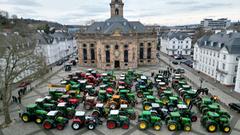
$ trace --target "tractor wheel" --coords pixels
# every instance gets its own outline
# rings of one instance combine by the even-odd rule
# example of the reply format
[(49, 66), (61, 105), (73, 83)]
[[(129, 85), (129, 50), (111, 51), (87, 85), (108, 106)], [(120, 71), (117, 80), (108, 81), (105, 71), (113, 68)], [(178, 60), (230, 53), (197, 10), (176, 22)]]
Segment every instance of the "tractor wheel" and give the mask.
[(89, 124), (88, 122), (87, 128), (90, 130), (94, 130), (96, 126), (96, 124), (92, 122), (90, 122)]
[(207, 131), (211, 133), (218, 131), (217, 130), (217, 125), (213, 123), (207, 123), (206, 128), (207, 126)]
[(137, 92), (137, 97), (140, 98), (144, 97), (143, 96), (143, 93), (140, 91)]
[(21, 118), (23, 122), (29, 122), (30, 120), (30, 116), (29, 115), (25, 113), (25, 114), (22, 115)]
[(43, 128), (48, 130), (52, 128), (52, 123), (49, 121), (44, 121), (43, 124)]
[(156, 125), (155, 123), (153, 127), (155, 129), (153, 130), (160, 131), (161, 127), (161, 124), (160, 123), (156, 123)]
[(80, 122), (73, 122), (71, 126), (73, 130), (78, 130), (82, 127), (81, 126)]
[(84, 107), (86, 110), (90, 110), (91, 109), (91, 105), (87, 103), (85, 105), (84, 103)]
[(169, 123), (168, 126), (168, 130), (171, 131), (176, 131), (177, 129), (177, 124), (175, 123)]
[(225, 133), (229, 133), (231, 131), (231, 127), (227, 125), (228, 126), (223, 126), (223, 128), (221, 130)]
[(112, 129), (113, 129), (117, 126), (115, 121), (107, 121), (107, 128)]
[(149, 111), (151, 108), (152, 107), (148, 104), (145, 104), (143, 107), (144, 110)]
[(198, 116), (194, 115), (192, 116), (191, 117), (191, 122), (196, 122), (197, 121), (197, 117)]
[(184, 127), (184, 131), (186, 132), (190, 132), (191, 130), (191, 125), (189, 124), (185, 124)]
[(148, 123), (145, 121), (140, 121), (138, 125), (138, 128), (141, 130), (146, 130), (148, 127)]
[(63, 130), (64, 129), (64, 125), (60, 123), (56, 125), (56, 128), (59, 130)]
[(36, 116), (35, 123), (38, 124), (42, 124), (43, 120), (43, 118), (39, 116), (37, 118)]
[(122, 126), (122, 129), (129, 129), (129, 123), (128, 122), (124, 122)]

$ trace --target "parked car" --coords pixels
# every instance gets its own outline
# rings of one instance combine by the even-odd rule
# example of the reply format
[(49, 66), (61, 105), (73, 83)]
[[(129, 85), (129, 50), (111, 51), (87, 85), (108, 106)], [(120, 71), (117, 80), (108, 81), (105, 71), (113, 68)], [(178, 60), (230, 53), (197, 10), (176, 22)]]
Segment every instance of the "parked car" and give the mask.
[(229, 106), (230, 108), (240, 113), (240, 103), (230, 103)]
[(185, 70), (182, 68), (177, 68), (175, 73), (180, 73), (181, 74), (185, 73)]
[(193, 62), (191, 60), (187, 60), (183, 62), (180, 63), (186, 64), (184, 65), (188, 65), (187, 66), (192, 68), (193, 66)]
[(59, 60), (56, 64), (57, 66), (61, 66), (64, 62), (63, 60)]
[(185, 57), (181, 55), (175, 55), (174, 58), (176, 60), (180, 60), (185, 59)]
[(172, 64), (176, 65), (180, 64), (176, 61), (173, 61)]

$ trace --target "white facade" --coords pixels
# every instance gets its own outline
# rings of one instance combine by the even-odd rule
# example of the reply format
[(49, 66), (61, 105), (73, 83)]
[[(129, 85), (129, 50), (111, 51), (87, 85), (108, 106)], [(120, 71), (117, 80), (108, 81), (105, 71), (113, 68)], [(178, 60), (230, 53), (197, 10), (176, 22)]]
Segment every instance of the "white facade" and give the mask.
[(74, 38), (70, 39), (59, 40), (55, 38), (54, 38), (53, 42), (48, 44), (40, 44), (41, 47), (43, 51), (43, 55), (45, 56), (47, 65), (49, 65), (53, 64), (62, 59), (63, 59), (68, 56), (76, 52), (77, 50), (76, 44), (76, 40)]
[(161, 37), (161, 46), (160, 51), (167, 54), (172, 56), (173, 55), (191, 55), (191, 53), (192, 39), (190, 37), (182, 38), (184, 39), (179, 39), (176, 37), (172, 38), (166, 37)]
[[(197, 42), (194, 47), (194, 62), (193, 67), (194, 69), (203, 73), (215, 79), (221, 83), (222, 84), (230, 86), (234, 85), (236, 81), (236, 75), (238, 68), (238, 61), (237, 57), (238, 57), (240, 53), (239, 51), (239, 54), (233, 53), (229, 53), (229, 52), (227, 48), (223, 43), (211, 42), (206, 42), (201, 46), (199, 42)], [(218, 49), (214, 49), (213, 50), (214, 46), (220, 48)]]
[(238, 68), (237, 71), (238, 69), (237, 74), (235, 86), (235, 91), (239, 93), (240, 93), (240, 60), (239, 59), (240, 59), (238, 56)]
[(222, 18), (217, 20), (209, 19), (203, 19), (205, 20), (201, 21), (201, 25), (205, 28), (218, 29), (226, 28), (230, 26), (231, 24), (231, 20), (229, 20), (226, 18)]

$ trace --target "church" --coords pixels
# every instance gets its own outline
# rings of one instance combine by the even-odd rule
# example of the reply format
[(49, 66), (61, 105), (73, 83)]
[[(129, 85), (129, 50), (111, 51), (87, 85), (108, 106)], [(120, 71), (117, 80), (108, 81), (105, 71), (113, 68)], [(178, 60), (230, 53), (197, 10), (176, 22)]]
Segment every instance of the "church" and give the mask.
[(148, 31), (142, 23), (138, 21), (129, 21), (124, 18), (124, 3), (120, 0), (111, 0), (110, 7), (111, 17), (103, 22), (95, 22), (91, 25), (84, 31), (79, 32), (77, 35), (77, 40), (79, 63), (82, 66), (87, 66), (94, 67), (102, 69), (131, 69), (139, 67), (137, 66), (150, 65), (155, 65), (157, 62), (156, 58), (157, 46), (157, 33), (154, 31)]

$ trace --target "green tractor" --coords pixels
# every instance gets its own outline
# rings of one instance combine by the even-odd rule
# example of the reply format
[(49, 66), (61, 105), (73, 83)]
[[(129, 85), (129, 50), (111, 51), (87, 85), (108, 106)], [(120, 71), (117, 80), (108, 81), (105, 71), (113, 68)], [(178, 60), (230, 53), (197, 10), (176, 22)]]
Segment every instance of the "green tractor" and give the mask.
[(102, 117), (107, 118), (110, 111), (110, 109), (106, 107), (103, 106), (105, 105), (101, 103), (97, 103), (93, 111), (92, 112), (92, 116), (97, 117), (97, 118)]
[(149, 96), (146, 96), (143, 100), (142, 104), (143, 108), (143, 110), (145, 110), (149, 111), (151, 108), (152, 103), (162, 104), (162, 102), (160, 100), (153, 96), (147, 95)]
[(122, 104), (120, 105), (119, 114), (123, 116), (127, 116), (130, 120), (135, 120), (136, 118), (136, 113), (134, 109), (130, 107), (129, 108), (127, 104)]
[(66, 125), (67, 125), (68, 121), (68, 119), (61, 116), (59, 112), (60, 111), (50, 111), (47, 115), (47, 119), (44, 120), (43, 124), (43, 128), (48, 130), (53, 128), (55, 127), (59, 130), (63, 130)]
[(141, 98), (147, 95), (153, 95), (153, 90), (152, 89), (148, 89), (145, 85), (141, 85), (137, 87), (139, 88), (135, 89), (137, 90), (137, 97), (140, 98)]
[(177, 109), (182, 117), (186, 117), (191, 119), (191, 122), (196, 122), (197, 121), (197, 117), (196, 113), (190, 110), (187, 106), (188, 105), (182, 104), (178, 104), (177, 107)]
[(128, 101), (128, 103), (134, 107), (137, 101), (136, 102), (135, 94), (130, 92), (130, 90), (124, 89), (120, 90), (119, 89), (119, 94), (121, 99)]
[(117, 127), (122, 127), (122, 129), (128, 129), (130, 124), (129, 118), (125, 116), (120, 116), (119, 114), (119, 110), (111, 110), (107, 120), (107, 128), (112, 129), (113, 129)]
[(35, 104), (31, 104), (26, 107), (26, 112), (25, 110), (22, 114), (21, 112), (21, 118), (23, 122), (27, 122), (34, 121), (36, 122), (34, 123), (41, 124), (44, 119), (46, 119), (47, 113), (47, 111), (42, 110), (38, 109), (37, 105)]
[(56, 110), (58, 110), (61, 115), (61, 116), (71, 119), (74, 117), (75, 112), (75, 108), (73, 107), (67, 107), (67, 103), (66, 102), (62, 102), (58, 104)]
[(172, 131), (183, 130), (187, 132), (190, 132), (192, 127), (191, 126), (191, 119), (186, 117), (181, 117), (180, 113), (178, 112), (170, 112), (170, 113), (166, 118), (165, 120), (169, 131)]
[(144, 111), (140, 114), (142, 115), (139, 115), (138, 120), (138, 128), (141, 130), (145, 130), (150, 127), (151, 127), (155, 130), (158, 131), (160, 130), (162, 125), (161, 118), (157, 116), (152, 116), (150, 111)]
[(217, 131), (218, 129), (223, 132), (228, 133), (231, 131), (230, 122), (230, 115), (226, 115), (226, 113), (221, 114), (214, 112), (208, 111), (210, 112), (208, 112), (204, 115), (203, 115), (201, 119), (201, 123), (207, 130), (207, 131), (212, 133)]
[(52, 111), (50, 110), (56, 109), (56, 105), (55, 104), (47, 103), (46, 102), (46, 98), (39, 98), (35, 100), (35, 104), (39, 107), (37, 108), (40, 108), (47, 111)]
[(65, 88), (61, 88), (57, 89), (51, 89), (49, 90), (49, 94), (52, 98), (52, 99), (56, 101), (63, 95), (64, 95), (65, 91), (66, 92)]

